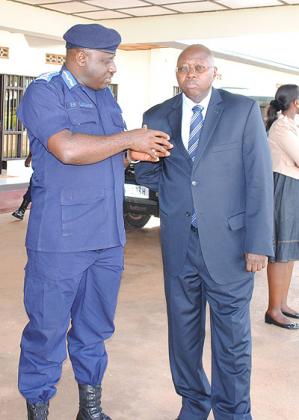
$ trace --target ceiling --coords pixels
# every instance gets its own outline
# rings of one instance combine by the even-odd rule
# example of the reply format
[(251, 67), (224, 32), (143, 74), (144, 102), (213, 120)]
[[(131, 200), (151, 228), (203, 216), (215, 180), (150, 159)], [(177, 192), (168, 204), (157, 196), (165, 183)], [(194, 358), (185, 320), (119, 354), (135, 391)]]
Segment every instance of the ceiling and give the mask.
[(46, 9), (91, 20), (102, 20), (143, 17), (207, 12), (243, 9), (249, 8), (282, 6), (293, 5), (299, 5), (299, 0), (204, 0), (188, 1), (166, 0), (72, 0), (9, 0), (15, 2)]

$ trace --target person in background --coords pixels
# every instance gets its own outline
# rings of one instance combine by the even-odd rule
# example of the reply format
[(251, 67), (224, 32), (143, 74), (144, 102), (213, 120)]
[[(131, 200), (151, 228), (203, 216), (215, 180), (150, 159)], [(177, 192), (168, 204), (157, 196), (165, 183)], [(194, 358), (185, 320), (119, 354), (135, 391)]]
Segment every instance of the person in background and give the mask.
[(121, 38), (118, 32), (97, 24), (80, 24), (72, 27), (64, 35), (67, 51), (65, 64), (59, 72), (43, 74), (32, 82), (26, 90), (18, 110), (18, 116), (28, 131), (33, 168), (32, 187), (32, 202), (26, 239), (28, 260), (25, 271), (24, 301), (29, 320), (22, 334), (19, 368), (19, 390), (26, 400), (29, 420), (47, 420), (49, 402), (56, 392), (56, 385), (60, 378), (63, 362), (67, 356), (66, 343), (79, 390), (79, 411), (76, 420), (110, 420), (109, 416), (104, 413), (101, 406), (101, 385), (108, 361), (105, 342), (114, 332), (114, 317), (123, 266), (125, 237), (123, 214), (124, 186), (124, 152), (128, 149), (146, 152), (155, 160), (159, 155), (167, 156), (171, 147), (168, 135), (158, 130), (140, 129), (126, 131), (121, 110), (108, 87), (116, 70), (114, 57)]
[[(216, 75), (216, 69), (212, 52), (203, 45), (190, 45), (179, 55), (176, 71), (177, 79), (182, 93), (155, 106), (145, 112), (143, 121), (149, 128), (161, 130), (168, 133), (174, 146), (169, 156), (156, 163), (140, 162), (135, 167), (137, 182), (159, 192), (161, 241), (168, 317), (170, 366), (176, 392), (183, 398), (178, 420), (206, 420), (212, 408), (215, 420), (251, 420), (250, 387), (251, 359), (250, 304), (254, 282), (254, 273), (267, 265), (267, 256), (273, 255), (272, 237), (273, 221), (273, 186), (270, 156), (265, 129), (257, 103), (249, 98), (213, 88), (212, 84)], [(210, 385), (203, 364), (203, 353), (205, 337), (206, 305), (208, 301), (210, 308), (212, 363), (212, 377)], [(132, 153), (134, 159), (145, 159), (140, 154)]]
[[(31, 182), (32, 176), (31, 176), (28, 188), (26, 192), (23, 197), (23, 200), (19, 208), (12, 213), (12, 216), (20, 220), (23, 220), (26, 211), (28, 207), (31, 202)], [(25, 167), (29, 167), (31, 163), (32, 155), (30, 151), (24, 163)]]
[(266, 128), (268, 132), (269, 142), (272, 158), (272, 164), (274, 175), (274, 241), (275, 257), (269, 259), (267, 271), (268, 276), (269, 296), (268, 308), (265, 315), (265, 323), (288, 329), (299, 329), (299, 323), (291, 322), (288, 318), (299, 319), (299, 313), (288, 305), (287, 300), (294, 265), (294, 261), (299, 260), (299, 132), (296, 123), (296, 117), (299, 113), (299, 89), (297, 85), (288, 84), (280, 86), (275, 95), (275, 99), (271, 101), (267, 113)]

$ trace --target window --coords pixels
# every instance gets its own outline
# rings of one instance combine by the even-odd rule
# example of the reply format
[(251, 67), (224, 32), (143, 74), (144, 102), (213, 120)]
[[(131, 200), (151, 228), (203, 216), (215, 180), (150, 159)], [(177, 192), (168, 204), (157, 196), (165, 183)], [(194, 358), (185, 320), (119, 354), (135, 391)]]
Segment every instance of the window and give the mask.
[(180, 90), (179, 86), (173, 86), (173, 96), (175, 96), (179, 94), (180, 92), (181, 94), (181, 88)]
[[(32, 77), (12, 75), (0, 75), (0, 154), (1, 162), (10, 159), (22, 158), (27, 156), (29, 152), (29, 141), (25, 131), (21, 123), (17, 118), (16, 111), (25, 90), (29, 84), (34, 78)], [(0, 167), (1, 170), (2, 165)]]
[(110, 84), (109, 87), (116, 101), (117, 101), (118, 91), (118, 85), (116, 84)]

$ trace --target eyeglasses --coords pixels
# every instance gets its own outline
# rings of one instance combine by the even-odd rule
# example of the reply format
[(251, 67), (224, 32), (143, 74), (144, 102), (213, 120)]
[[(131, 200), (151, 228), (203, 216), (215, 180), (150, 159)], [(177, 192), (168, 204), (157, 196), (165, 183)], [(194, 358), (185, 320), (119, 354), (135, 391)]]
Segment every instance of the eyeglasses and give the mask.
[(187, 74), (191, 72), (198, 74), (204, 73), (206, 71), (210, 68), (214, 68), (214, 66), (206, 66), (198, 64), (194, 66), (185, 65), (178, 67), (176, 67), (176, 72), (182, 74)]

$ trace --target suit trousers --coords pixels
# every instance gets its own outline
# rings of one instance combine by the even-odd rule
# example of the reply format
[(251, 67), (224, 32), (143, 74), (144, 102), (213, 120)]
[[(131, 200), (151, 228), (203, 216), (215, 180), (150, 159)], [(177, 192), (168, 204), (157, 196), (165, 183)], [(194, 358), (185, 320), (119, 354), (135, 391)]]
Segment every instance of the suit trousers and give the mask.
[[(168, 316), (170, 365), (174, 384), (176, 391), (182, 398), (182, 406), (178, 420), (206, 420), (212, 408), (215, 420), (251, 420), (250, 407), (251, 340), (249, 307), (253, 289), (253, 276), (249, 276), (249, 280), (220, 285), (214, 282), (209, 273), (203, 258), (200, 241), (197, 230), (191, 230), (186, 258), (182, 272), (178, 276), (169, 275), (165, 268), (165, 288)], [(208, 380), (203, 365), (203, 350), (205, 337), (206, 307), (208, 301), (210, 309), (211, 344), (212, 357), (211, 376), (211, 386)]]
[(105, 349), (104, 340), (110, 337), (114, 331), (114, 318), (121, 275), (123, 268), (123, 246), (106, 249), (71, 253), (59, 253), (43, 252), (28, 250), (28, 261), (25, 270), (24, 302), (29, 321), (22, 334), (19, 368), (19, 389), (22, 395), (31, 403), (46, 402), (56, 394), (56, 385), (60, 378), (63, 361), (67, 358), (66, 347), (68, 341), (68, 350), (77, 383), (95, 385), (101, 383), (107, 364), (107, 354)]

